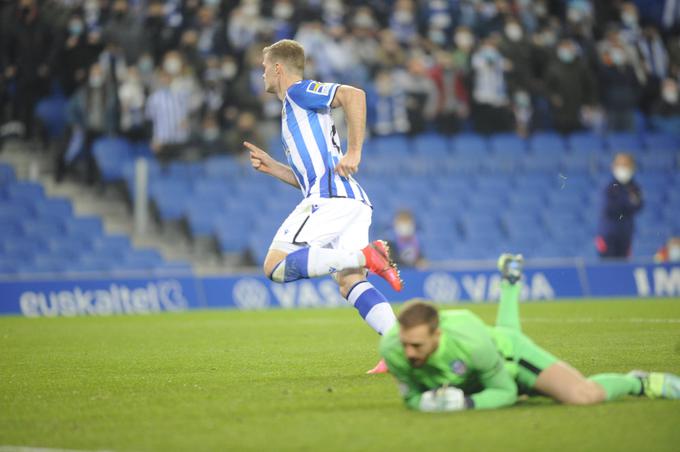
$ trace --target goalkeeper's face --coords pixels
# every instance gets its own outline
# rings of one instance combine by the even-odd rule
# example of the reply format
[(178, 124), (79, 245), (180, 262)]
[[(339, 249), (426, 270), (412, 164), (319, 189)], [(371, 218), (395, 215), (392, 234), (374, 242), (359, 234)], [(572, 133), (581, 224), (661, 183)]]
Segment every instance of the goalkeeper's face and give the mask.
[(407, 329), (401, 328), (400, 333), (400, 340), (404, 349), (405, 354), (411, 366), (415, 368), (423, 367), (430, 355), (437, 349), (439, 343), (440, 331), (437, 327), (433, 332), (428, 324), (419, 324), (411, 327)]

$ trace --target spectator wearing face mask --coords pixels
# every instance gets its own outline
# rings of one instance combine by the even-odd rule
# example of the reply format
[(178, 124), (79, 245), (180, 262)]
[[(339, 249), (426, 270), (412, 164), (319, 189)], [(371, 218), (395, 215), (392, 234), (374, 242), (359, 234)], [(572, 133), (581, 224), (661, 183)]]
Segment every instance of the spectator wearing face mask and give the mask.
[(651, 123), (654, 128), (659, 131), (666, 132), (671, 134), (680, 135), (680, 104), (678, 84), (676, 80), (669, 78), (661, 82), (661, 96), (656, 101), (652, 107), (651, 116)]
[(633, 126), (633, 114), (638, 102), (640, 95), (639, 85), (633, 69), (629, 63), (623, 48), (615, 45), (603, 56), (600, 74), (601, 99), (607, 115), (607, 125), (609, 130), (620, 131), (631, 130)]
[(57, 67), (62, 87), (66, 96), (71, 96), (82, 83), (87, 79), (89, 66), (94, 62), (101, 50), (101, 45), (88, 42), (85, 30), (85, 25), (82, 17), (80, 13), (73, 13), (69, 19), (67, 25), (64, 43), (60, 51), (58, 59), (60, 63)]
[(582, 128), (581, 119), (585, 111), (594, 106), (596, 97), (595, 89), (595, 82), (590, 71), (584, 63), (573, 41), (564, 38), (557, 47), (557, 58), (548, 67), (545, 79), (546, 94), (550, 103), (553, 123), (556, 130), (562, 133), (569, 133)]
[(143, 52), (146, 44), (143, 38), (144, 32), (141, 22), (130, 13), (128, 4), (129, 2), (125, 0), (115, 0), (112, 5), (111, 11), (111, 15), (103, 31), (103, 35), (105, 42), (114, 42), (120, 47), (126, 62), (130, 65), (137, 60)]
[(417, 234), (415, 218), (410, 210), (401, 210), (396, 213), (393, 222), (392, 233), (393, 239), (391, 244), (396, 263), (401, 267), (419, 267), (425, 264), (424, 259)]
[(144, 107), (145, 103), (145, 94), (144, 87), (138, 70), (135, 66), (131, 66), (128, 70), (118, 89), (118, 96), (120, 104), (120, 130), (122, 134), (132, 141), (140, 141), (144, 139), (146, 135), (145, 126)]
[(146, 118), (151, 121), (152, 131), (151, 147), (161, 161), (168, 161), (181, 156), (188, 140), (190, 131), (191, 95), (190, 91), (186, 90), (179, 79), (182, 71), (182, 62), (178, 52), (168, 52), (163, 63), (163, 69), (159, 74), (159, 85), (150, 95), (146, 104), (145, 111)]
[(415, 6), (413, 0), (397, 0), (394, 6), (393, 11), (389, 19), (389, 27), (398, 41), (403, 45), (407, 45), (415, 42), (418, 36), (417, 20)]
[(526, 91), (531, 89), (531, 48), (528, 41), (524, 38), (524, 32), (519, 22), (515, 18), (507, 19), (504, 29), (503, 39), (499, 46), (500, 53), (511, 63), (510, 69), (507, 74), (508, 88), (511, 93), (520, 90)]
[(55, 177), (57, 182), (61, 181), (69, 170), (77, 167), (77, 162), (85, 161), (85, 170), (84, 179), (89, 184), (93, 184), (97, 178), (96, 167), (91, 148), (93, 141), (104, 135), (114, 133), (118, 125), (115, 102), (115, 94), (112, 90), (112, 85), (106, 83), (106, 74), (99, 63), (94, 63), (89, 70), (89, 76), (86, 82), (70, 99), (67, 108), (67, 119), (71, 130), (70, 139), (66, 147), (62, 149), (57, 158)]
[(373, 86), (367, 90), (368, 102), (368, 122), (373, 134), (381, 136), (408, 133), (410, 129), (410, 123), (408, 118), (407, 103), (406, 95), (400, 85), (396, 84), (394, 80), (394, 71), (389, 69), (382, 69), (375, 74)]
[(602, 207), (596, 242), (596, 248), (602, 258), (627, 258), (631, 253), (631, 248), (634, 229), (634, 222), (635, 216), (643, 206), (643, 198), (641, 190), (633, 178), (635, 170), (635, 162), (631, 154), (619, 153), (614, 156), (612, 164), (613, 179), (608, 183), (604, 191)]
[(442, 133), (447, 134), (455, 133), (461, 129), (461, 123), (466, 120), (469, 115), (469, 95), (463, 74), (457, 70), (453, 57), (450, 53), (443, 51), (435, 52), (436, 64), (431, 70), (431, 74), (439, 91), (436, 121), (437, 130)]
[(486, 39), (472, 56), (473, 86), (472, 90), (473, 108), (472, 112), (474, 125), (477, 132), (485, 134), (509, 131), (513, 128), (514, 119), (510, 107), (509, 95), (507, 87), (506, 72), (509, 68), (508, 63), (499, 52), (493, 39)]
[(469, 84), (469, 77), (471, 69), (471, 57), (475, 42), (475, 37), (469, 27), (465, 26), (459, 26), (456, 30), (454, 36), (454, 41), (455, 47), (452, 54), (453, 62), (457, 72), (467, 81), (465, 82)]
[(637, 43), (637, 48), (641, 58), (640, 59), (646, 76), (646, 80), (643, 89), (641, 101), (641, 106), (644, 113), (649, 114), (655, 100), (659, 98), (661, 85), (661, 81), (667, 77), (669, 73), (669, 60), (667, 52), (658, 30), (654, 27), (649, 25), (644, 27), (643, 32)]
[(680, 262), (680, 237), (672, 237), (668, 239), (665, 245), (660, 248), (655, 255), (654, 258), (655, 261), (660, 263), (669, 262), (675, 263)]

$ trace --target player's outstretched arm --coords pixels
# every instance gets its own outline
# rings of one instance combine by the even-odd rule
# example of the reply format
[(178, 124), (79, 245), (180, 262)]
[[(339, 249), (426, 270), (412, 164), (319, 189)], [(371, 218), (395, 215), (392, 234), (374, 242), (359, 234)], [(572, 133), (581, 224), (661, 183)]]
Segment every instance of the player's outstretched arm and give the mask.
[(340, 85), (337, 90), (331, 106), (332, 108), (340, 107), (344, 110), (348, 131), (348, 142), (346, 154), (339, 162), (335, 169), (338, 174), (344, 177), (348, 177), (357, 172), (361, 158), (362, 148), (365, 134), (366, 114), (366, 96), (364, 91), (358, 88), (346, 85)]
[(244, 146), (249, 150), (251, 163), (254, 169), (261, 172), (272, 176), (296, 188), (301, 188), (291, 168), (273, 159), (270, 155), (260, 148), (249, 142), (243, 142)]

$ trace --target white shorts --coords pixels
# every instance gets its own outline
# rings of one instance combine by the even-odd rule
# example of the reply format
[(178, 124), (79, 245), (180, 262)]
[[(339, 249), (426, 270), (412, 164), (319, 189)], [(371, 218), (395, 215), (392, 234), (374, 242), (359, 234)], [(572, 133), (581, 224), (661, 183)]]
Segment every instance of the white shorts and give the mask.
[(335, 249), (349, 249), (360, 250), (369, 244), (369, 231), (372, 215), (372, 209), (361, 202), (350, 198), (307, 198), (297, 205), (278, 230), (269, 248), (279, 250), (289, 253), (307, 246), (323, 247)]

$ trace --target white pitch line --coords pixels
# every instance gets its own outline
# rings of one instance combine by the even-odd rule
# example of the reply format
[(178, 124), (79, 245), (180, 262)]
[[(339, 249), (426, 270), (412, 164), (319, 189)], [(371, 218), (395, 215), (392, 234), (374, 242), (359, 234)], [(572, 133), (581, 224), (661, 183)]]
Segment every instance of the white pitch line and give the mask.
[(602, 319), (586, 317), (580, 318), (566, 318), (534, 317), (521, 317), (521, 322), (552, 323), (655, 323), (680, 324), (680, 318), (632, 318), (610, 319)]
[(0, 452), (114, 452), (107, 450), (82, 450), (54, 448), (35, 447), (21, 446), (4, 445), (0, 445)]

